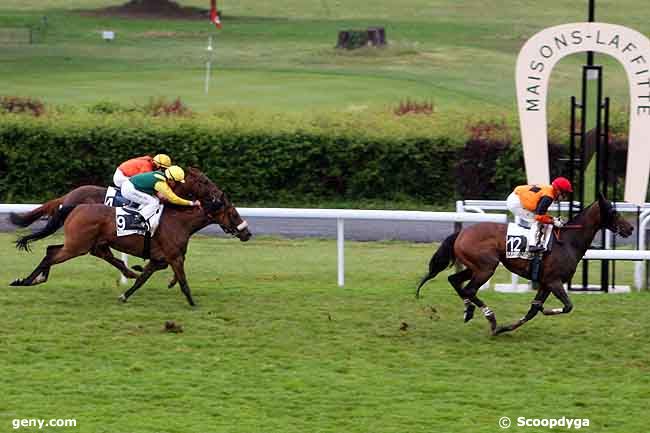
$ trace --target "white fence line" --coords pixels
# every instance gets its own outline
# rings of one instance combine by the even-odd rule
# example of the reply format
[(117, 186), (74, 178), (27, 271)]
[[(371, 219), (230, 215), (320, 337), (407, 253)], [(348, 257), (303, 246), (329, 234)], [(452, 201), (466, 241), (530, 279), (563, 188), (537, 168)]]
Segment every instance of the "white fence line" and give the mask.
[[(482, 213), (480, 204), (469, 204), (469, 200), (464, 202), (469, 210), (476, 210), (480, 212), (440, 212), (406, 211), (366, 210), (336, 209), (267, 208), (238, 208), (239, 213), (244, 217), (330, 219), (337, 220), (337, 252), (338, 286), (344, 286), (344, 220), (387, 220), (462, 223), (494, 222), (499, 223), (506, 223), (508, 219), (506, 214)], [(588, 250), (584, 259), (640, 260), (650, 260), (650, 251), (612, 250)], [(38, 206), (34, 204), (0, 204), (0, 213), (17, 212), (27, 212)], [(127, 259), (124, 253), (122, 259)]]

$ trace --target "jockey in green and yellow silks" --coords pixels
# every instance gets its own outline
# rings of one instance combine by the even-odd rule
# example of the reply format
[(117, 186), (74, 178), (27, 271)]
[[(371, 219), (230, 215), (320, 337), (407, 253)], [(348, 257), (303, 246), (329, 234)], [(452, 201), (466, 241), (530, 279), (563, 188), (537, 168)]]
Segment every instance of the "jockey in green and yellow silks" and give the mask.
[(176, 182), (184, 183), (185, 174), (182, 168), (178, 166), (171, 166), (163, 172), (159, 171), (154, 171), (138, 174), (125, 181), (122, 185), (121, 191), (124, 197), (133, 202), (143, 205), (140, 212), (146, 221), (152, 217), (158, 208), (160, 201), (156, 195), (166, 199), (173, 204), (187, 206), (201, 206), (199, 200), (191, 201), (179, 197), (173, 192), (172, 188)]

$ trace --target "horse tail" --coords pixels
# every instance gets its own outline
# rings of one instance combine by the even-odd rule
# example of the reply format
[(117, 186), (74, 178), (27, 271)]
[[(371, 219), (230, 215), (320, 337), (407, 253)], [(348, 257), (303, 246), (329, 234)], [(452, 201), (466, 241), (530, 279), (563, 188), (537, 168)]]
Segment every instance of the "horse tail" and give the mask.
[(30, 251), (30, 242), (44, 238), (52, 234), (62, 227), (67, 217), (76, 206), (75, 204), (71, 206), (62, 206), (50, 217), (46, 226), (41, 230), (20, 238), (15, 243), (17, 248), (20, 250)]
[(431, 259), (429, 263), (429, 271), (427, 275), (423, 277), (418, 286), (416, 292), (416, 297), (419, 298), (421, 287), (427, 282), (435, 277), (439, 273), (448, 267), (452, 266), (455, 262), (456, 259), (453, 251), (454, 244), (460, 232), (456, 232), (445, 239)]
[(56, 213), (57, 210), (64, 200), (65, 196), (63, 196), (49, 201), (29, 212), (23, 213), (16, 213), (12, 212), (9, 217), (12, 224), (22, 227), (26, 227), (30, 225), (38, 219), (45, 215), (51, 216)]

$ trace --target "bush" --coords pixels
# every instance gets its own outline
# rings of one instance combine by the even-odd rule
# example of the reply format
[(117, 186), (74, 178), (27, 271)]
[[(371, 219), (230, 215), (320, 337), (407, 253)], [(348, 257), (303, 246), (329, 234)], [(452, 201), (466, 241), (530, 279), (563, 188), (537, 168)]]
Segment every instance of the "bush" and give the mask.
[[(0, 201), (41, 201), (64, 193), (81, 184), (109, 184), (116, 165), (129, 158), (144, 154), (167, 153), (182, 166), (197, 166), (228, 192), (239, 203), (308, 203), (318, 206), (318, 201), (337, 202), (406, 200), (436, 207), (447, 206), (458, 198), (504, 199), (515, 185), (525, 183), (522, 151), (515, 118), (467, 119), (461, 114), (438, 113), (428, 116), (396, 116), (392, 113), (290, 114), (279, 115), (247, 111), (229, 111), (189, 117), (164, 116), (152, 117), (141, 112), (125, 113), (117, 110), (111, 114), (103, 110), (102, 115), (62, 110), (38, 118), (12, 115), (0, 116)], [(557, 160), (568, 153), (567, 138), (553, 132), (549, 140), (553, 175), (564, 174), (565, 167)], [(613, 160), (623, 161), (625, 137), (614, 131), (615, 143), (611, 148)]]
[(101, 101), (94, 104), (88, 108), (88, 112), (94, 114), (105, 114), (128, 113), (132, 113), (138, 111), (138, 107), (124, 105), (117, 102), (109, 101)]
[(0, 96), (0, 111), (17, 114), (22, 113), (32, 114), (34, 116), (39, 116), (45, 113), (45, 107), (43, 103), (36, 99), (13, 96)]

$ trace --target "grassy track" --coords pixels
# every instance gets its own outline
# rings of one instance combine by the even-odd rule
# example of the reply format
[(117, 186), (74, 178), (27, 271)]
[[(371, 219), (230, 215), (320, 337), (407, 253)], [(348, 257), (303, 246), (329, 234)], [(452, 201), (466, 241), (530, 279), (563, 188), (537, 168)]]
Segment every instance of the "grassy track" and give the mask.
[[(76, 11), (123, 3), (109, 0), (63, 1), (6, 0), (0, 4), (0, 28), (40, 24), (43, 14), (48, 16), (47, 31), (35, 45), (0, 44), (0, 78), (2, 93), (41, 97), (52, 103), (89, 104), (103, 99), (142, 103), (154, 96), (180, 97), (196, 110), (205, 111), (220, 106), (243, 106), (286, 111), (346, 109), (383, 109), (407, 98), (433, 101), (437, 108), (479, 112), (496, 109), (511, 111), (514, 105), (514, 67), (516, 55), (525, 40), (546, 26), (585, 20), (586, 3), (550, 0), (540, 9), (534, 2), (491, 0), (487, 1), (417, 0), (392, 1), (352, 2), (280, 0), (269, 3), (249, 0), (223, 2), (225, 29), (217, 33), (207, 22), (122, 19), (82, 16)], [(343, 53), (333, 49), (339, 29), (362, 28), (372, 25), (385, 25), (391, 45), (387, 50), (360, 50)], [(599, 2), (597, 19), (624, 25), (649, 33), (650, 23), (644, 13), (629, 13), (639, 9), (636, 1)], [(581, 55), (562, 62), (553, 76), (551, 100), (566, 105), (568, 95), (579, 93), (579, 66), (585, 61)], [(606, 91), (619, 105), (627, 102), (626, 79), (618, 63), (604, 59), (607, 73)], [(217, 38), (211, 95), (203, 95), (205, 48), (210, 34)], [(109, 44), (99, 40), (102, 29), (116, 30), (117, 40)], [(207, 7), (208, 0), (191, 0), (181, 4)]]
[[(590, 418), (591, 426), (585, 432), (646, 432), (646, 407), (650, 392), (649, 294), (573, 296), (575, 311), (566, 317), (539, 318), (513, 334), (491, 339), (481, 316), (468, 324), (461, 323), (461, 304), (442, 276), (424, 288), (424, 300), (413, 299), (414, 286), (433, 251), (432, 245), (391, 242), (346, 244), (347, 287), (336, 287), (335, 241), (256, 239), (245, 245), (233, 240), (198, 237), (190, 244), (187, 271), (199, 308), (191, 311), (178, 291), (164, 288), (170, 271), (160, 272), (125, 305), (115, 301), (121, 291), (112, 268), (95, 258), (83, 257), (53, 268), (49, 283), (31, 288), (4, 288), (0, 293), (0, 364), (2, 368), (2, 397), (0, 401), (0, 431), (10, 431), (13, 418), (77, 418), (78, 428), (51, 431), (106, 432), (244, 432), (361, 432), (496, 432), (500, 416)], [(12, 234), (0, 236), (0, 282), (26, 275), (39, 262), (45, 243), (38, 243), (33, 254), (18, 253), (11, 247)], [(518, 318), (526, 309), (532, 295), (510, 295), (486, 292), (483, 296), (502, 322)], [(185, 326), (182, 334), (162, 333), (164, 320), (174, 320)], [(548, 431), (513, 427), (509, 431)]]

